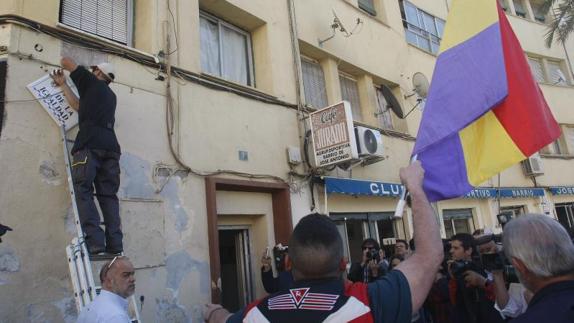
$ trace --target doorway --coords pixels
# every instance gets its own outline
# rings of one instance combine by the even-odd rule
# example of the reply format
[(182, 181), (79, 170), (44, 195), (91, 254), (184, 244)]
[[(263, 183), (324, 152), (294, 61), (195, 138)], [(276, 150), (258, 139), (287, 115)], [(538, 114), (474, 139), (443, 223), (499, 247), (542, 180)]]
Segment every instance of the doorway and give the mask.
[(221, 265), (221, 303), (223, 307), (233, 312), (237, 311), (250, 303), (253, 299), (253, 288), (251, 264), (250, 240), (249, 227), (227, 226), (220, 226), (218, 230), (219, 236), (219, 257)]

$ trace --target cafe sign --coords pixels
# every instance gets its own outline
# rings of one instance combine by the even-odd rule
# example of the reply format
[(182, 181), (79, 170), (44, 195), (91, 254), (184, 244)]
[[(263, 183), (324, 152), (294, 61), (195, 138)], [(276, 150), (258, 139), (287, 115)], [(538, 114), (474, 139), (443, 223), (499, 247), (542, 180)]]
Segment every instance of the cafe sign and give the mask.
[(315, 159), (315, 166), (322, 167), (339, 163), (358, 158), (358, 154), (354, 132), (353, 121), (350, 104), (345, 101), (317, 111), (310, 114), (310, 118), (311, 134), (313, 142), (313, 151)]

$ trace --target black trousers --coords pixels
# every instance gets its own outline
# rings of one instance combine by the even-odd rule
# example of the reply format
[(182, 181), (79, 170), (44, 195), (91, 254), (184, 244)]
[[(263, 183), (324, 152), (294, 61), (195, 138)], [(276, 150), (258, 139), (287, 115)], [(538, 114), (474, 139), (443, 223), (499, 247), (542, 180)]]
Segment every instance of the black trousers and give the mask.
[[(119, 202), (117, 197), (120, 181), (119, 153), (104, 150), (90, 149), (84, 149), (73, 153), (72, 174), (79, 216), (86, 243), (90, 251), (123, 251), (121, 224), (119, 213)], [(100, 217), (94, 201), (94, 187), (104, 221), (105, 231), (100, 227)]]

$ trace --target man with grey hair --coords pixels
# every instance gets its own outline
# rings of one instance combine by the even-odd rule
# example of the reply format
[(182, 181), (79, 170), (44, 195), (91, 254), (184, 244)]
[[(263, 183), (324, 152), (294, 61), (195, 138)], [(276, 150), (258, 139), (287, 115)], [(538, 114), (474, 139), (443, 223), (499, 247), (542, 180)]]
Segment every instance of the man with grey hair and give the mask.
[(514, 323), (545, 322), (559, 323), (566, 322), (574, 322), (574, 246), (565, 229), (556, 221), (544, 215), (525, 215), (511, 221), (505, 226), (503, 242), (505, 254), (515, 268), (520, 281), (526, 288), (534, 294), (525, 313), (512, 321)]

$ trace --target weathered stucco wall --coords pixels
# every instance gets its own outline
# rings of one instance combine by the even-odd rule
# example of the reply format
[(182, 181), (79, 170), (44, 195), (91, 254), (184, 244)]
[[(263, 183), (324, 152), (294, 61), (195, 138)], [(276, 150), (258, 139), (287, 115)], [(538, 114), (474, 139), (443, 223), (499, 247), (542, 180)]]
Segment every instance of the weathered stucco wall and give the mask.
[[(61, 321), (74, 322), (76, 314), (64, 248), (75, 234), (70, 206), (58, 128), (24, 86), (42, 76), (56, 64), (62, 54), (72, 54), (82, 63), (90, 64), (102, 59), (115, 63), (117, 71), (117, 81), (111, 85), (118, 98), (116, 117), (116, 132), (122, 147), (121, 169), (122, 179), (119, 193), (126, 253), (136, 265), (136, 297), (145, 296), (142, 313), (143, 321), (176, 322), (200, 321), (200, 305), (210, 300), (210, 282), (204, 178), (174, 171), (177, 167), (168, 147), (165, 117), (166, 113), (165, 82), (156, 81), (154, 73), (135, 63), (109, 55), (96, 54), (13, 25), (9, 36), (6, 28), (0, 31), (11, 53), (32, 54), (32, 58), (20, 58), (13, 54), (7, 55), (8, 65), (6, 117), (0, 140), (0, 204), (2, 208), (2, 222), (13, 227), (0, 246), (0, 320), (11, 322)], [(227, 169), (286, 177), (288, 170), (285, 147), (298, 145), (298, 138), (295, 111), (284, 107), (272, 106), (180, 81), (177, 85), (180, 95), (176, 100), (181, 116), (179, 123), (183, 160), (200, 172)], [(273, 225), (271, 220), (258, 230), (260, 245), (273, 244), (274, 238), (267, 229)], [(266, 201), (252, 214), (264, 214), (267, 219), (273, 213)], [(238, 149), (249, 151), (249, 161), (238, 161)], [(294, 205), (309, 205), (303, 192), (301, 198), (294, 198)], [(37, 53), (33, 48), (37, 42), (45, 49)], [(237, 214), (247, 212), (236, 207)], [(163, 170), (155, 172), (159, 164)], [(254, 264), (260, 260), (254, 255)]]

